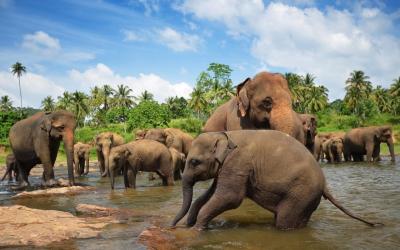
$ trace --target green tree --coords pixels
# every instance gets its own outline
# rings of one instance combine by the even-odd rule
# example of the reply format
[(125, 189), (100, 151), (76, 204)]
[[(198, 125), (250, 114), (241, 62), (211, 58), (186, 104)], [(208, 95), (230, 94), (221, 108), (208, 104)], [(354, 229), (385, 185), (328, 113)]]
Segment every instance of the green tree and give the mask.
[(5, 112), (5, 111), (9, 111), (13, 109), (12, 105), (12, 101), (10, 99), (8, 95), (4, 95), (6, 96), (2, 96), (0, 100), (0, 111)]
[(313, 74), (307, 73), (303, 79), (302, 83), (307, 86), (312, 86), (316, 83), (314, 83), (315, 79), (315, 76), (311, 75)]
[(102, 89), (103, 101), (103, 107), (104, 111), (107, 111), (109, 108), (109, 101), (110, 97), (114, 94), (115, 91), (114, 90), (111, 86), (106, 84), (107, 85), (103, 85)]
[(136, 98), (139, 102), (139, 103), (145, 101), (154, 101), (154, 95), (148, 91), (146, 90), (143, 92), (142, 92), (140, 96)]
[(394, 79), (389, 91), (390, 91), (391, 101), (391, 109), (393, 114), (396, 115), (400, 113), (400, 77), (396, 78), (398, 79)]
[(391, 111), (391, 102), (389, 92), (388, 90), (383, 88), (383, 87), (379, 85), (373, 90), (372, 95), (372, 97), (376, 104), (380, 112), (382, 112), (387, 113)]
[(305, 111), (308, 113), (315, 113), (320, 111), (327, 107), (328, 103), (328, 89), (323, 86), (318, 86), (310, 85), (308, 88), (307, 94), (305, 102)]
[(158, 104), (157, 102), (149, 100), (145, 100), (140, 102), (137, 106), (130, 110), (128, 117), (128, 125), (129, 129), (140, 128), (148, 128), (163, 127), (167, 126), (171, 118), (171, 113), (167, 106), (168, 105)]
[(54, 99), (50, 96), (48, 96), (44, 98), (41, 103), (41, 107), (43, 111), (53, 111), (55, 108), (55, 104)]
[(20, 107), (22, 111), (22, 93), (20, 81), (20, 76), (21, 78), (22, 74), (26, 73), (26, 67), (21, 64), (20, 62), (17, 62), (11, 66), (11, 72), (12, 74), (17, 76), (18, 78), (19, 87), (20, 99)]
[(176, 97), (171, 97), (167, 98), (166, 103), (166, 104), (171, 112), (172, 118), (173, 119), (187, 117), (189, 113), (188, 107), (188, 103), (185, 98), (174, 96)]
[(85, 93), (78, 91), (76, 91), (72, 93), (72, 99), (71, 97), (72, 105), (72, 112), (75, 114), (78, 126), (81, 127), (84, 125), (84, 119), (86, 114), (88, 114), (89, 110), (87, 104), (88, 97)]
[(57, 99), (56, 108), (58, 109), (67, 110), (71, 110), (72, 100), (72, 95), (68, 91), (64, 91), (66, 92), (63, 92), (62, 96), (58, 96)]
[(194, 88), (190, 95), (189, 106), (191, 109), (197, 113), (197, 118), (200, 118), (200, 114), (206, 110), (207, 108), (207, 101), (205, 98), (205, 94), (203, 90), (201, 88), (197, 87), (198, 88)]
[(349, 78), (346, 81), (346, 94), (344, 100), (350, 111), (354, 114), (359, 113), (358, 108), (364, 106), (361, 102), (369, 98), (372, 91), (372, 85), (368, 78), (363, 71), (356, 70), (351, 73)]
[(125, 85), (121, 85), (123, 84), (119, 85), (118, 85), (116, 91), (115, 89), (114, 99), (115, 105), (120, 106), (122, 106), (128, 108), (132, 107), (135, 104), (133, 100), (133, 96), (129, 94), (133, 93), (132, 92), (132, 89)]

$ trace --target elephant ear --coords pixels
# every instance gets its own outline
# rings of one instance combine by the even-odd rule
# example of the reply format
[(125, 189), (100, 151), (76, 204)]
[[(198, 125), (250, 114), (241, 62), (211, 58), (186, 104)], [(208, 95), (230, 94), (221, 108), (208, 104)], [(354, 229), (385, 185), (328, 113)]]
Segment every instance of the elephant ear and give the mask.
[(215, 160), (219, 163), (220, 167), (223, 163), (225, 159), (237, 146), (237, 145), (232, 142), (226, 133), (222, 133), (224, 134), (226, 138), (222, 139), (222, 138), (217, 139), (215, 142), (214, 146), (214, 150)]
[(51, 127), (52, 127), (52, 123), (51, 118), (50, 118), (47, 116), (46, 115), (41, 123), (40, 128), (41, 126), (41, 129), (49, 133), (50, 133)]
[(241, 83), (237, 86), (237, 97), (238, 105), (241, 117), (243, 117), (245, 116), (247, 111), (249, 108), (249, 99), (247, 93), (246, 87), (245, 86), (247, 82), (251, 81), (250, 77), (249, 79), (248, 77), (246, 80)]

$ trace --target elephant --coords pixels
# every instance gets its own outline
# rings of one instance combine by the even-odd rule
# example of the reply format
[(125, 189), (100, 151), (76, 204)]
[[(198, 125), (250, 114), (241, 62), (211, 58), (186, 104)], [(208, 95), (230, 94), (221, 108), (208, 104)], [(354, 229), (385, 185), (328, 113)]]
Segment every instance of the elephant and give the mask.
[(13, 154), (8, 154), (6, 157), (6, 170), (4, 175), (1, 180), (2, 182), (8, 175), (8, 180), (10, 183), (13, 179), (13, 175), (16, 181), (19, 179), (19, 175), (18, 168), (16, 164), (16, 160)]
[(326, 132), (318, 133), (318, 135), (320, 138), (329, 139), (334, 137), (343, 139), (343, 141), (346, 133), (347, 132), (340, 131), (337, 131), (333, 132)]
[(148, 130), (146, 129), (140, 129), (136, 131), (135, 134), (135, 140), (137, 140), (144, 139), (146, 134)]
[(187, 155), (190, 149), (193, 138), (192, 136), (176, 128), (163, 128), (165, 129), (157, 128), (153, 128), (155, 129), (151, 129), (147, 130), (144, 139), (154, 140), (164, 144), (165, 145), (169, 148), (174, 148), (179, 152), (183, 153)]
[(105, 132), (101, 133), (95, 137), (96, 150), (98, 161), (98, 162), (100, 173), (102, 177), (106, 177), (108, 172), (108, 168), (109, 156), (111, 148), (117, 146), (121, 145), (125, 143), (123, 138), (119, 135), (115, 133), (111, 132)]
[(186, 159), (185, 154), (182, 153), (178, 151), (174, 148), (168, 148), (171, 154), (172, 160), (172, 164), (174, 171), (174, 180), (180, 180), (181, 178), (181, 173), (183, 173)]
[(328, 139), (324, 137), (321, 137), (318, 133), (315, 137), (314, 142), (314, 156), (317, 162), (324, 159), (324, 154), (322, 144)]
[[(237, 131), (206, 133), (199, 135), (193, 142), (192, 147), (188, 155), (182, 179), (183, 201), (182, 207), (172, 222), (173, 227), (188, 213), (186, 225), (199, 230), (204, 229), (210, 220), (227, 210), (239, 207), (244, 198), (248, 197), (259, 205), (275, 214), (275, 226), (280, 229), (292, 229), (304, 227), (319, 204), (322, 196), (346, 214), (371, 226), (377, 225), (354, 215), (337, 202), (328, 190), (323, 172), (311, 153), (300, 143), (286, 134), (279, 131), (265, 130), (243, 130)], [(210, 179), (214, 179), (212, 184), (207, 191), (203, 194), (191, 205), (194, 184), (199, 181), (204, 181)]]
[(298, 114), (303, 126), (303, 128), (305, 139), (304, 138), (305, 145), (309, 150), (312, 154), (314, 152), (315, 140), (316, 134), (317, 136), (317, 119), (314, 115), (308, 114)]
[(20, 179), (20, 187), (30, 186), (28, 177), (32, 168), (37, 164), (43, 164), (43, 175), (42, 182), (43, 186), (52, 186), (56, 185), (53, 168), (58, 152), (59, 146), (62, 139), (67, 159), (69, 185), (74, 185), (73, 158), (74, 133), (76, 126), (76, 121), (74, 115), (68, 111), (60, 110), (52, 112), (39, 112), (25, 119), (19, 121), (12, 126), (9, 133), (9, 139), (12, 150), (17, 162)]
[(166, 146), (159, 142), (152, 140), (142, 139), (144, 140), (136, 140), (129, 143), (113, 147), (110, 152), (109, 161), (109, 175), (111, 182), (111, 188), (114, 189), (114, 178), (118, 171), (122, 168), (124, 172), (124, 182), (126, 188), (136, 188), (136, 175), (138, 171), (151, 172), (156, 172), (162, 180), (164, 186), (174, 185), (172, 159), (170, 152)]
[(75, 170), (75, 174), (79, 176), (83, 175), (87, 175), (89, 172), (89, 158), (90, 150), (91, 146), (88, 144), (86, 144), (79, 142), (74, 145), (74, 158)]
[(391, 126), (373, 126), (369, 127), (356, 128), (351, 130), (346, 133), (344, 139), (344, 156), (346, 161), (349, 161), (352, 156), (354, 161), (363, 161), (363, 155), (366, 155), (367, 161), (380, 161), (380, 143), (384, 142), (387, 143), (390, 153), (392, 162), (395, 162), (394, 143), (394, 138)]
[(291, 95), (287, 82), (281, 74), (264, 72), (259, 72), (253, 79), (248, 78), (238, 85), (236, 89), (236, 96), (231, 98), (230, 100), (217, 108), (207, 121), (203, 128), (203, 132), (212, 132), (251, 129), (268, 129), (277, 130), (289, 134), (305, 145), (305, 138), (302, 123), (297, 113), (293, 111)]
[(322, 146), (323, 147), (323, 151), (325, 155), (328, 162), (331, 163), (338, 163), (342, 161), (343, 149), (344, 148), (343, 144), (343, 140), (342, 138), (334, 137), (325, 141)]

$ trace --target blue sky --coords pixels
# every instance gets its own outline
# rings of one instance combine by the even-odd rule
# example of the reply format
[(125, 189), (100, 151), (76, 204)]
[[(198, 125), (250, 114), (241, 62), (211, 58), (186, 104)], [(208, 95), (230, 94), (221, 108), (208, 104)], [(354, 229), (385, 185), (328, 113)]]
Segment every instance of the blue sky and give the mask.
[(342, 0), (324, 1), (302, 0), (283, 1), (209, 0), (196, 1), (192, 0), (167, 1), (159, 0), (84, 1), (78, 0), (38, 1), (26, 0), (0, 0), (0, 95), (11, 95), (14, 104), (18, 104), (18, 87), (16, 78), (9, 73), (10, 66), (18, 60), (28, 68), (28, 73), (22, 77), (24, 104), (37, 107), (45, 96), (50, 95), (55, 98), (64, 91), (80, 90), (86, 92), (96, 84), (128, 84), (137, 95), (146, 89), (154, 93), (157, 100), (162, 101), (168, 96), (177, 95), (188, 97), (199, 73), (213, 61), (230, 65), (233, 70), (232, 78), (235, 84), (260, 71), (310, 73), (316, 76), (316, 82), (328, 87), (330, 100), (343, 97), (345, 80), (351, 71), (357, 69), (364, 70), (374, 84), (389, 86), (393, 79), (400, 76), (400, 1), (348, 1)]

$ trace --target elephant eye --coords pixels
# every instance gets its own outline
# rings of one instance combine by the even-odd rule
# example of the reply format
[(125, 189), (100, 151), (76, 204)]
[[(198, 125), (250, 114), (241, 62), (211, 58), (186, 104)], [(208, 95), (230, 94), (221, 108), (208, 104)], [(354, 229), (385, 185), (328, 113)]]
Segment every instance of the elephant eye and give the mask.
[(191, 159), (190, 162), (191, 166), (195, 167), (196, 166), (200, 164), (202, 162), (200, 160), (196, 159)]
[(271, 109), (272, 107), (272, 98), (269, 97), (265, 98), (262, 102), (262, 104), (263, 108), (267, 109)]

